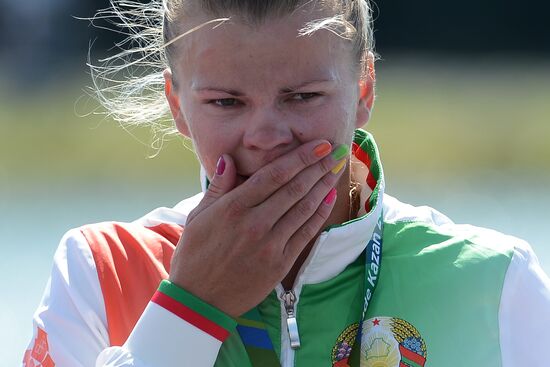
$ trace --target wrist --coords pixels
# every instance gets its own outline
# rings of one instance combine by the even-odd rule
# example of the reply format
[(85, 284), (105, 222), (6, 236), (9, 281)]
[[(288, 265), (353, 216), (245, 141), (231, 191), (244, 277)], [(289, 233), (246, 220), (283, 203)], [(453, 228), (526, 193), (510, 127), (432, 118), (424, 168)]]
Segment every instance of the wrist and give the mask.
[(184, 288), (176, 284), (169, 280), (163, 280), (151, 301), (165, 308), (184, 320), (214, 337), (223, 342), (236, 327), (236, 321), (228, 314), (222, 310), (193, 294)]

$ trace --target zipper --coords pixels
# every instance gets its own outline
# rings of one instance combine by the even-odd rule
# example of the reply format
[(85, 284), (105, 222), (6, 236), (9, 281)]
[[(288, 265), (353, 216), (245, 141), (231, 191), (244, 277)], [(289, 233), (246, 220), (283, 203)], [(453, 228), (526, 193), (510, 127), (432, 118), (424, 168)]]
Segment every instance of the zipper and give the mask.
[(289, 336), (291, 349), (295, 350), (300, 347), (300, 340), (298, 331), (298, 327), (295, 312), (295, 306), (296, 296), (293, 290), (288, 290), (290, 291), (286, 291), (280, 295), (282, 301), (287, 315), (286, 321), (288, 334)]
[(296, 348), (299, 348), (300, 343), (297, 320), (296, 308), (299, 298), (299, 294), (301, 290), (301, 284), (300, 286), (288, 291), (283, 288), (282, 283), (276, 286), (276, 292), (280, 301), (281, 311), (281, 350), (280, 361), (282, 367), (293, 367)]
[(313, 258), (319, 243), (327, 238), (327, 233), (322, 233), (317, 240), (308, 256), (297, 275), (293, 286), (291, 290), (286, 290), (280, 282), (275, 288), (276, 293), (281, 302), (281, 340), (280, 359), (281, 367), (294, 367), (295, 351), (301, 347), (298, 325), (297, 322), (297, 306), (302, 288), (303, 284), (303, 273)]

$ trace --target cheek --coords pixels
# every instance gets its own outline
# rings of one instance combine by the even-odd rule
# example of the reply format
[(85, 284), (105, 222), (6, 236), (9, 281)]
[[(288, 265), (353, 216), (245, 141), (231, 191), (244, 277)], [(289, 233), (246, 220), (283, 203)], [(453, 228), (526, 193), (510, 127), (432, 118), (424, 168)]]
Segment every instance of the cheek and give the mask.
[(203, 141), (199, 138), (195, 138), (193, 142), (194, 144), (197, 155), (201, 164), (205, 169), (209, 177), (212, 177), (213, 172), (215, 171), (217, 162), (220, 156), (223, 152), (217, 149), (220, 146), (212, 139), (208, 139), (205, 141)]
[(340, 101), (340, 103), (331, 104), (323, 108), (319, 108), (316, 112), (306, 119), (306, 126), (308, 127), (303, 129), (304, 133), (314, 138), (324, 138), (328, 139), (334, 143), (340, 143), (347, 142), (352, 135), (354, 130), (354, 125), (350, 108), (351, 107)]
[[(208, 121), (200, 118), (200, 115), (192, 103), (186, 103), (184, 106), (184, 111), (186, 111), (185, 119), (188, 127), (194, 150), (200, 163), (206, 171), (210, 178), (213, 171), (214, 172), (219, 154), (212, 148), (218, 146), (215, 144), (211, 144), (211, 142), (214, 138), (210, 132), (213, 129), (208, 125)], [(184, 101), (188, 102), (185, 98)]]
[(218, 159), (223, 154), (233, 155), (234, 149), (233, 138), (231, 134), (227, 134), (219, 129), (204, 128), (207, 126), (202, 125), (203, 129), (192, 129), (192, 138), (195, 150), (201, 164), (205, 169), (209, 177), (212, 177), (215, 170)]
[(189, 124), (193, 146), (200, 163), (205, 169), (210, 178), (213, 171), (214, 172), (216, 163), (219, 156), (218, 152), (214, 149), (212, 149), (218, 145), (211, 143), (214, 137), (211, 137), (208, 131), (203, 131), (205, 126), (200, 123), (200, 121), (192, 121), (194, 122)]

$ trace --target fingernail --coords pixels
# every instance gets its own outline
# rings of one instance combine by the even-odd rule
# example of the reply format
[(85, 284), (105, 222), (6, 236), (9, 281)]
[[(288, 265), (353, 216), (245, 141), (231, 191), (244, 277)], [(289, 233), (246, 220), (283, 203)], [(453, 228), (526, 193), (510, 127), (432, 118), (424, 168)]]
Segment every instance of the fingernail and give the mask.
[(336, 198), (337, 194), (337, 192), (335, 188), (332, 188), (325, 198), (324, 201), (325, 204), (329, 205), (333, 203)]
[(340, 172), (344, 167), (346, 163), (346, 161), (345, 159), (341, 161), (330, 171), (334, 174), (336, 174)]
[(224, 173), (226, 165), (225, 161), (222, 155), (218, 160), (216, 167), (216, 175), (221, 175)]
[(349, 154), (349, 146), (345, 144), (341, 144), (343, 145), (340, 145), (333, 151), (331, 155), (334, 160), (337, 161), (338, 161), (345, 157)]
[(313, 151), (315, 156), (320, 158), (326, 156), (331, 151), (332, 147), (330, 143), (326, 142), (325, 142), (316, 146)]

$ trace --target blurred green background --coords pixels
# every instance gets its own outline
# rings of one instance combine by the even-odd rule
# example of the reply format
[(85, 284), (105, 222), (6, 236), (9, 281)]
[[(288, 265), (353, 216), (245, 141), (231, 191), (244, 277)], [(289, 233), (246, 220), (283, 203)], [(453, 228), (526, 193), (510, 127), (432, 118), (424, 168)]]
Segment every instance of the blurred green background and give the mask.
[[(378, 22), (383, 25), (378, 49), (383, 58), (377, 64), (377, 99), (372, 120), (366, 128), (374, 134), (381, 150), (388, 193), (413, 204), (434, 206), (455, 221), (493, 228), (528, 240), (535, 249), (545, 270), (550, 273), (550, 250), (547, 237), (550, 217), (550, 57), (534, 47), (520, 51), (522, 44), (472, 50), (461, 44), (443, 46), (432, 40), (432, 47), (427, 49), (405, 40), (407, 24), (402, 24), (400, 34), (381, 8)], [(108, 220), (130, 221), (159, 206), (172, 206), (180, 200), (199, 190), (198, 165), (187, 143), (176, 136), (167, 140), (155, 158), (147, 158), (157, 152), (151, 148), (152, 136), (147, 129), (124, 130), (100, 114), (94, 114), (98, 105), (82, 91), (90, 82), (85, 65), (87, 41), (94, 32), (87, 28), (70, 62), (58, 63), (46, 74), (37, 73), (33, 66), (49, 69), (36, 48), (22, 48), (33, 58), (18, 69), (10, 48), (4, 43), (0, 72), (0, 245), (2, 249), (0, 286), (6, 296), (0, 304), (0, 365), (17, 365), (32, 334), (32, 314), (39, 302), (50, 271), (53, 253), (63, 233), (73, 227), (87, 223)], [(430, 23), (432, 18), (426, 16), (422, 22), (438, 29), (445, 26), (441, 21)], [(401, 35), (392, 47), (384, 48), (382, 41), (393, 42), (389, 35)], [(432, 37), (441, 37), (436, 31)]]

